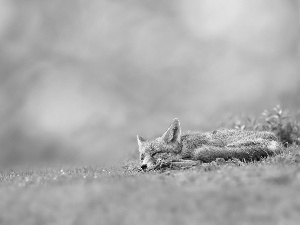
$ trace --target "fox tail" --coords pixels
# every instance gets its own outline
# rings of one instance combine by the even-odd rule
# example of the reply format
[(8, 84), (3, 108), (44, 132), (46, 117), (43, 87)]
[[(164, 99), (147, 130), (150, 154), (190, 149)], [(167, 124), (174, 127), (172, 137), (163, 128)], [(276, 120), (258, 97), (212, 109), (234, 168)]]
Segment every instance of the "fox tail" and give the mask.
[(279, 153), (281, 149), (280, 144), (276, 141), (270, 141), (264, 144), (260, 143), (246, 143), (237, 145), (233, 144), (230, 144), (224, 147), (211, 146), (205, 145), (199, 148), (195, 149), (194, 154), (192, 158), (195, 160), (200, 160), (204, 162), (210, 162), (215, 160), (218, 158), (223, 158), (227, 160), (235, 158), (242, 160), (248, 161), (257, 160)]

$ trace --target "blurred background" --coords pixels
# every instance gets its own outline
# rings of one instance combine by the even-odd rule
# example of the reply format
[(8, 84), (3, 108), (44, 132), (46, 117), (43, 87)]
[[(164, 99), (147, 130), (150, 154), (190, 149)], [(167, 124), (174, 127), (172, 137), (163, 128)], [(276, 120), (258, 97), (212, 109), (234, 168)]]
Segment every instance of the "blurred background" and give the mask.
[(136, 134), (150, 139), (163, 133), (173, 118), (179, 117), (183, 130), (201, 130), (214, 129), (223, 121), (232, 115), (242, 113), (258, 115), (262, 111), (278, 104), (297, 112), (300, 108), (300, 70), (299, 66), (300, 34), (300, 0), (165, 0), (161, 1), (143, 0), (29, 0), (25, 1), (11, 0), (0, 0), (0, 166), (7, 166), (24, 162), (61, 161), (79, 161), (92, 160), (102, 163), (112, 162), (125, 157), (137, 157)]

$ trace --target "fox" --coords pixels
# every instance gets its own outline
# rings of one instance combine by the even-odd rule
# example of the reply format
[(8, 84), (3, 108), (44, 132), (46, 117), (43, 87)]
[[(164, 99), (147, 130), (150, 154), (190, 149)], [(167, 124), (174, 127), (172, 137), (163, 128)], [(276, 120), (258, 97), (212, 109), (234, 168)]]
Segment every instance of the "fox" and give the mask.
[(207, 132), (189, 131), (185, 133), (182, 133), (180, 123), (178, 118), (175, 118), (165, 132), (161, 136), (150, 141), (145, 139), (138, 135), (137, 136), (137, 140), (140, 157), (140, 168), (143, 170), (148, 170), (155, 169), (162, 162), (178, 162), (185, 163), (197, 162), (208, 163), (214, 161), (219, 158), (224, 159), (225, 161), (236, 158), (242, 161), (253, 161), (273, 155), (281, 150), (281, 145), (274, 133), (266, 131), (254, 131), (222, 128)]

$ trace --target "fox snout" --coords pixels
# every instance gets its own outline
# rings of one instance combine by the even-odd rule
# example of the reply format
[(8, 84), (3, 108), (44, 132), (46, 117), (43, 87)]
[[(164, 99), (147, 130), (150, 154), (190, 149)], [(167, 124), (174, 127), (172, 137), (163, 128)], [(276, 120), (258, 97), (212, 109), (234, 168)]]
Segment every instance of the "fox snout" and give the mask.
[(149, 156), (145, 156), (143, 160), (141, 162), (141, 169), (142, 169), (144, 170), (153, 168), (155, 166), (155, 162), (153, 158)]
[(141, 167), (142, 170), (146, 170), (147, 168), (147, 164), (142, 164)]

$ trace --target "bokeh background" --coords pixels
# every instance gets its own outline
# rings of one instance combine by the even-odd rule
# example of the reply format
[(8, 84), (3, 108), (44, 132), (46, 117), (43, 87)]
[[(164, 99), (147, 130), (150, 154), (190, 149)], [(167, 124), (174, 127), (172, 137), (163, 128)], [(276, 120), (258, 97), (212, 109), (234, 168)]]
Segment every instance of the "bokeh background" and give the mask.
[(221, 122), (236, 114), (242, 113), (255, 114), (279, 104), (295, 112), (299, 112), (300, 104), (300, 70), (299, 66), (300, 34), (300, 0), (164, 0), (160, 1), (146, 0), (30, 0), (23, 1), (13, 0), (0, 0), (0, 165), (5, 166), (26, 162), (61, 161), (87, 161), (92, 160), (102, 163), (112, 162), (137, 155), (136, 135), (152, 138), (162, 133), (167, 127), (174, 117), (179, 117), (183, 130), (204, 130), (216, 128)]

